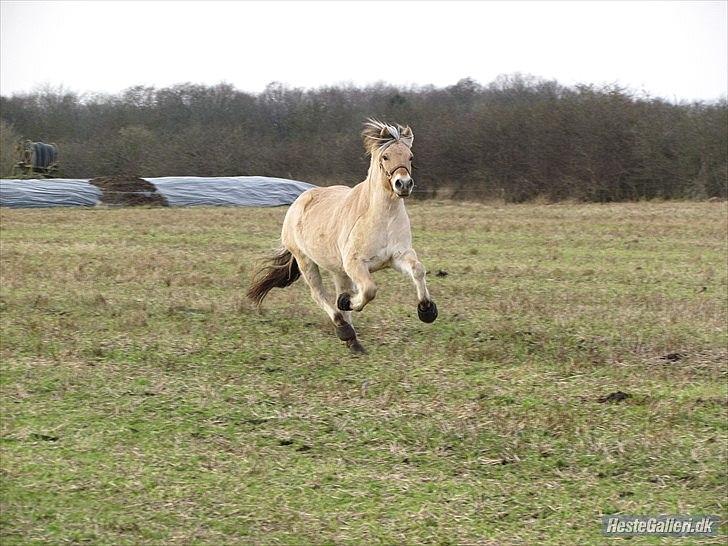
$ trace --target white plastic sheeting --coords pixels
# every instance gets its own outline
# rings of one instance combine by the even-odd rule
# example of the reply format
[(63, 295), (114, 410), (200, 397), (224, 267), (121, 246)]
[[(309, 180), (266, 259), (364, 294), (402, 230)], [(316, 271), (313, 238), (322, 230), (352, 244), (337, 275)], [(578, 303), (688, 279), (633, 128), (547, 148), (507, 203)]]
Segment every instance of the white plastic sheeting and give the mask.
[(241, 176), (237, 177), (177, 177), (143, 178), (156, 186), (158, 192), (166, 198), (170, 206), (275, 206), (291, 204), (301, 193), (315, 186), (303, 182), (278, 178), (251, 176)]
[[(165, 197), (170, 206), (277, 206), (290, 204), (303, 192), (315, 186), (303, 182), (278, 178), (251, 176), (237, 177), (178, 177), (144, 178), (156, 186), (157, 192)], [(87, 179), (40, 179), (36, 180), (8, 179), (0, 179), (0, 206), (20, 207), (94, 206), (101, 201), (102, 190), (90, 184)]]
[(22, 208), (45, 207), (94, 206), (100, 202), (102, 190), (88, 183), (86, 179), (0, 179), (0, 206)]

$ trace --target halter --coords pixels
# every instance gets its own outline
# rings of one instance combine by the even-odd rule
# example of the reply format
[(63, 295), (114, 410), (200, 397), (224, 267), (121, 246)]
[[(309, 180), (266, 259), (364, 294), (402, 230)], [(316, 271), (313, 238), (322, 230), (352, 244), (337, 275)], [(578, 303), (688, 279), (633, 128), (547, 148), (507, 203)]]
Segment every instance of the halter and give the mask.
[(394, 168), (391, 172), (386, 170), (384, 166), (382, 161), (380, 159), (380, 166), (381, 168), (387, 176), (387, 178), (391, 181), (393, 174), (400, 168), (404, 168), (407, 172), (407, 173), (411, 178), (411, 173), (409, 169), (404, 165), (401, 165)]

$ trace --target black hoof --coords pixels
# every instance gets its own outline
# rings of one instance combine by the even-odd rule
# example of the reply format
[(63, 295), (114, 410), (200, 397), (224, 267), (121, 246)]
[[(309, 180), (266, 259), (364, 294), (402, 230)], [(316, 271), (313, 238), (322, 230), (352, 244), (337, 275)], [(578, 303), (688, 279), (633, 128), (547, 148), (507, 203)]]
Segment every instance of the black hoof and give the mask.
[(343, 293), (338, 296), (337, 301), (337, 306), (339, 310), (346, 311), (351, 311), (352, 309), (351, 305), (350, 294)]
[(347, 341), (347, 346), (351, 353), (358, 354), (366, 354), (366, 351), (356, 338)]
[(345, 323), (341, 326), (336, 326), (336, 334), (339, 339), (343, 341), (348, 341), (356, 338), (356, 333), (351, 324)]
[(421, 321), (426, 323), (430, 323), (434, 322), (438, 315), (437, 306), (433, 301), (428, 301), (419, 303), (417, 308), (418, 316)]

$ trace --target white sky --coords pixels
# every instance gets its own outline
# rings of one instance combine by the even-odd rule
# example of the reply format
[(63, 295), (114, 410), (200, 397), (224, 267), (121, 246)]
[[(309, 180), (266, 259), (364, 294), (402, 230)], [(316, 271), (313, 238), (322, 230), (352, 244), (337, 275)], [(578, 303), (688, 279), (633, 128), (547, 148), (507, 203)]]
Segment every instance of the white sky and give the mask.
[(728, 94), (728, 1), (648, 2), (611, 1), (607, 2), (448, 2), (430, 1), (378, 2), (68, 2), (2, 1), (0, 5), (0, 93), (6, 95), (48, 84), (82, 92), (115, 92), (139, 84), (162, 87), (184, 82), (213, 84), (225, 81), (243, 90), (259, 92), (271, 81), (307, 88), (339, 83), (374, 83), (451, 85), (466, 76), (487, 84), (500, 74), (518, 72), (556, 79), (562, 83), (618, 83), (672, 100), (714, 99)]

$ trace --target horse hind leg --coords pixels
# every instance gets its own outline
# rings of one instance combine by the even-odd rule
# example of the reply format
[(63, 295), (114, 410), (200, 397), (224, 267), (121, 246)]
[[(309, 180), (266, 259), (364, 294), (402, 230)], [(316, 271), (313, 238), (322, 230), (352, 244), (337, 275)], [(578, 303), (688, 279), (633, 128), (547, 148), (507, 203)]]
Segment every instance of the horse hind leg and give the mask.
[(329, 316), (336, 328), (337, 337), (346, 343), (351, 351), (357, 353), (361, 353), (365, 351), (357, 339), (356, 333), (350, 321), (345, 318), (344, 313), (335, 308), (324, 286), (318, 266), (311, 260), (307, 257), (299, 254), (296, 257), (301, 273), (309, 287), (313, 299)]
[[(341, 297), (341, 295), (349, 295), (349, 296), (355, 292), (355, 283), (343, 272), (338, 273), (334, 273), (333, 277), (337, 298)], [(339, 310), (346, 322), (352, 324), (352, 310)]]
[[(356, 333), (353, 327), (352, 318), (352, 311), (347, 311), (337, 310), (338, 317), (334, 320), (338, 337), (347, 343), (350, 349), (354, 352), (364, 352), (363, 348), (356, 337)], [(337, 295), (344, 294), (349, 294), (353, 292), (355, 286), (352, 280), (343, 272), (334, 274), (334, 282)]]

